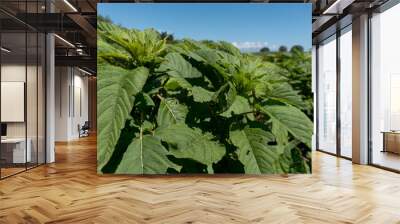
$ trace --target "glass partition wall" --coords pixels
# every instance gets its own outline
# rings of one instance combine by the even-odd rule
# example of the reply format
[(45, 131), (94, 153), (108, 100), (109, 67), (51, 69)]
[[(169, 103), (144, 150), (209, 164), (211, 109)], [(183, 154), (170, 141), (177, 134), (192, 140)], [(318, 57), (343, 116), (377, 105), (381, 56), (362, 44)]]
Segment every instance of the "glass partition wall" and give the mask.
[[(1, 138), (0, 151), (0, 178), (2, 179), (15, 174), (45, 163), (45, 56), (45, 35), (31, 27), (0, 11), (0, 45), (1, 49), (0, 66), (0, 88), (1, 92), (0, 103)], [(34, 6), (27, 7), (24, 2), (19, 2), (18, 6), (27, 10), (24, 12), (34, 12), (28, 10), (35, 10)], [(9, 21), (13, 22), (12, 26), (8, 26)]]
[(330, 37), (318, 44), (317, 53), (317, 107), (316, 111), (317, 117), (317, 150), (325, 152), (349, 159), (352, 157), (352, 78), (352, 27), (349, 25)]
[(26, 170), (26, 161), (30, 162), (30, 151), (25, 150), (31, 145), (26, 140), (26, 109), (25, 105), (26, 83), (26, 42), (26, 32), (18, 32), (8, 33), (2, 32), (1, 37), (2, 56), (1, 57), (1, 87), (1, 104), (0, 108), (1, 114), (1, 142), (0, 146), (1, 154), (1, 176), (4, 177)]

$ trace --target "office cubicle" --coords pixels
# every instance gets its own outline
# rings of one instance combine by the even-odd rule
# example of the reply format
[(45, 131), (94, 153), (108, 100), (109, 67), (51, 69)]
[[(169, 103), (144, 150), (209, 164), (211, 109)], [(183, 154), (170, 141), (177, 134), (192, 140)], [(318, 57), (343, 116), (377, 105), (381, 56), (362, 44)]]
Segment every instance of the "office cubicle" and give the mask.
[[(1, 49), (0, 64), (0, 114), (1, 130), (0, 159), (0, 179), (4, 178), (37, 166), (41, 164), (45, 163), (45, 68), (45, 35), (41, 32), (19, 20), (25, 13), (39, 13), (42, 9), (41, 1), (27, 2), (29, 1), (13, 1), (19, 4), (9, 4), (5, 1), (0, 4), (0, 45)], [(12, 13), (9, 13), (3, 9), (12, 9), (17, 10)]]

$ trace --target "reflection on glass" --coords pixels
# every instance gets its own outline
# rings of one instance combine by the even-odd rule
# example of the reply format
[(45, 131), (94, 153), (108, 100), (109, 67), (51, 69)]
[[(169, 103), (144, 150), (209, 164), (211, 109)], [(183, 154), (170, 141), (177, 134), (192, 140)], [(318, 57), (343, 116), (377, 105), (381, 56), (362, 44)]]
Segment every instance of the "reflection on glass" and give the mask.
[[(0, 146), (0, 179), (36, 166), (45, 163), (45, 56), (45, 35), (35, 30), (31, 29), (23, 23), (10, 17), (0, 11), (0, 18), (8, 23), (0, 23), (0, 36), (1, 56), (0, 60), (1, 74), (1, 105), (0, 109), (1, 113), (1, 122), (2, 138)], [(44, 13), (46, 9), (45, 4), (46, 0), (36, 0), (34, 1), (0, 1), (0, 7), (16, 14), (31, 13)]]
[(28, 160), (27, 167), (29, 168), (33, 167), (37, 165), (37, 159), (38, 155), (37, 150), (38, 150), (37, 143), (37, 115), (38, 117), (37, 110), (37, 100), (38, 96), (37, 91), (38, 67), (37, 69), (38, 58), (37, 53), (38, 37), (36, 32), (27, 32), (27, 60), (28, 58), (27, 65), (27, 102), (27, 136), (28, 150), (30, 147), (30, 159)]
[(372, 123), (371, 127), (372, 139), (372, 163), (393, 169), (400, 170), (400, 107), (399, 103), (400, 89), (400, 66), (398, 54), (400, 51), (400, 34), (397, 29), (400, 18), (400, 5), (397, 5), (380, 14), (374, 15), (372, 19), (372, 53), (372, 57), (371, 92), (371, 119)]
[(352, 37), (351, 26), (342, 31), (342, 35), (340, 37), (340, 109), (341, 133), (340, 131), (341, 137), (341, 155), (350, 158), (352, 157)]
[(319, 115), (318, 124), (318, 149), (336, 154), (336, 43), (335, 36), (333, 36), (324, 43), (319, 46), (318, 51), (318, 117)]
[(3, 132), (1, 142), (1, 155), (2, 177), (8, 176), (26, 170), (26, 162), (30, 162), (31, 157), (30, 142), (27, 145), (26, 136), (25, 101), (26, 81), (26, 34), (22, 32), (20, 33), (1, 33), (1, 41), (2, 47), (8, 49), (8, 51), (2, 51), (1, 64), (1, 120)]
[(39, 32), (38, 37), (38, 75), (37, 80), (38, 84), (37, 88), (38, 92), (38, 106), (37, 104), (38, 110), (38, 121), (37, 125), (38, 131), (37, 142), (38, 152), (37, 161), (39, 165), (45, 163), (45, 56), (46, 58), (45, 49), (45, 35)]

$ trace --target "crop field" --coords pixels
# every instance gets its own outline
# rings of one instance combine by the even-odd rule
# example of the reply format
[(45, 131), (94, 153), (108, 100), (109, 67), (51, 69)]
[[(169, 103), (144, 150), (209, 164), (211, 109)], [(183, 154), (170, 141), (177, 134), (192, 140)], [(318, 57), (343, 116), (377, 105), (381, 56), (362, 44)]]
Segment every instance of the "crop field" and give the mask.
[(98, 172), (124, 174), (229, 173), (260, 174), (311, 173), (311, 139), (313, 131), (312, 116), (311, 69), (311, 53), (300, 49), (293, 49), (288, 52), (270, 52), (244, 53), (230, 43), (222, 41), (197, 41), (189, 39), (174, 39), (170, 36), (152, 29), (138, 30), (125, 28), (107, 21), (100, 21), (98, 28)]

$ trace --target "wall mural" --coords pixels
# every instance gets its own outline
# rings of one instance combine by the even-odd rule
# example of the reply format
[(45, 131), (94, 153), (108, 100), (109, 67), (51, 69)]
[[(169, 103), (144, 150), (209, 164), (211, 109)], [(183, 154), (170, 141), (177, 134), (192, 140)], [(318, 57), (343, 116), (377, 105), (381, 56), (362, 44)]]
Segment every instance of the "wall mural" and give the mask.
[[(311, 173), (311, 138), (313, 131), (312, 117), (311, 66), (311, 5), (306, 4), (117, 4), (99, 4), (98, 41), (98, 173), (132, 174), (229, 173), (260, 174)], [(273, 29), (289, 31), (294, 30), (282, 24), (269, 28), (267, 20), (262, 20), (262, 16), (277, 16), (282, 15), (292, 27), (304, 26), (303, 35), (284, 36)], [(245, 22), (246, 26), (235, 23), (234, 18), (243, 20), (243, 16), (258, 16), (261, 21), (253, 22), (252, 18)], [(239, 33), (231, 39), (217, 36), (221, 32)], [(296, 40), (285, 42), (278, 48), (272, 42), (292, 38)], [(243, 33), (264, 28), (268, 33)], [(263, 36), (252, 42), (243, 38)], [(210, 18), (215, 19), (219, 11), (219, 22), (211, 23)], [(209, 36), (203, 35), (207, 26), (210, 30)], [(300, 13), (302, 16), (288, 16), (288, 13)], [(209, 17), (201, 21), (196, 16)], [(298, 39), (304, 40), (306, 44), (299, 43)], [(237, 9), (241, 14), (233, 15)], [(278, 13), (271, 15), (270, 10)], [(186, 20), (179, 18), (186, 15)]]

